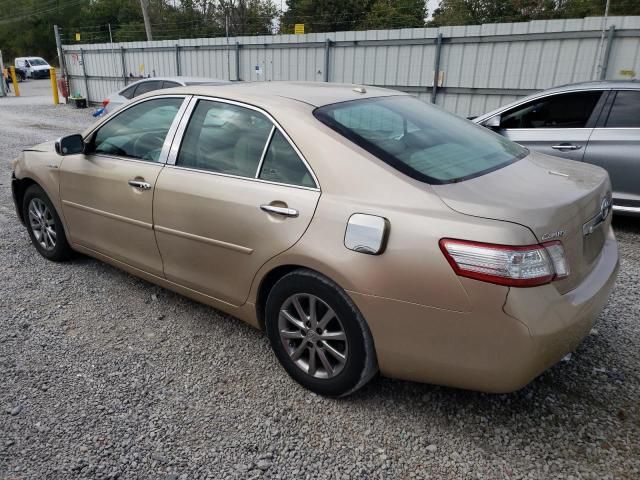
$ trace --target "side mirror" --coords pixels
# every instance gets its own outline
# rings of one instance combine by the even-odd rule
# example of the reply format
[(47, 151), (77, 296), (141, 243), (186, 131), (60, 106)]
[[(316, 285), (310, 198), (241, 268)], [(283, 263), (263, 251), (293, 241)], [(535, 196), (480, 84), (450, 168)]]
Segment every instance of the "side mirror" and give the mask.
[(62, 156), (84, 153), (85, 146), (82, 135), (76, 134), (67, 136), (62, 137), (55, 142), (55, 149), (58, 154)]
[(496, 129), (500, 128), (501, 121), (501, 117), (500, 115), (496, 115), (486, 120), (483, 124), (483, 126), (488, 127), (486, 128)]

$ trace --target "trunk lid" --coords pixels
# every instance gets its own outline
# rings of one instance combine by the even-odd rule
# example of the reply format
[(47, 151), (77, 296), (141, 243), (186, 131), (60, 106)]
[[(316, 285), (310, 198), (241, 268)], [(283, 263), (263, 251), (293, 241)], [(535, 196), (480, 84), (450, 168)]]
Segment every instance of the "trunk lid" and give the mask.
[(583, 230), (591, 219), (600, 220), (604, 199), (611, 199), (611, 189), (608, 175), (605, 170), (595, 166), (556, 158), (533, 152), (525, 158), (501, 169), (467, 181), (442, 185), (434, 185), (433, 189), (448, 206), (457, 212), (473, 216), (512, 222), (528, 227), (540, 243), (559, 239), (564, 247), (570, 265), (570, 274), (567, 278), (554, 282), (560, 292), (564, 293), (576, 287), (592, 270), (601, 251), (611, 222), (610, 208), (606, 210), (606, 219), (586, 235)]

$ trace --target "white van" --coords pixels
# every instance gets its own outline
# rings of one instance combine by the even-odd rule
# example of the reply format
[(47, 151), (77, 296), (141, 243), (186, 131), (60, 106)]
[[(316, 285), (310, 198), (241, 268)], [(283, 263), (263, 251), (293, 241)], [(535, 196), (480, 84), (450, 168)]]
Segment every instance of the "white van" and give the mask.
[(26, 78), (48, 78), (50, 66), (42, 57), (19, 57), (15, 59), (15, 67), (23, 70), (26, 74)]

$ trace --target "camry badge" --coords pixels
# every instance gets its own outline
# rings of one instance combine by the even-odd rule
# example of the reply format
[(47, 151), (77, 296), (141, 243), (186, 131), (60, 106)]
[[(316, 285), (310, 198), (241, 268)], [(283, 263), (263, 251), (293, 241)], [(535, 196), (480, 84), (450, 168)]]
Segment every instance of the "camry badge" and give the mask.
[(542, 236), (542, 241), (545, 241), (553, 239), (562, 237), (566, 234), (564, 230), (558, 230), (558, 231), (547, 233), (543, 235)]

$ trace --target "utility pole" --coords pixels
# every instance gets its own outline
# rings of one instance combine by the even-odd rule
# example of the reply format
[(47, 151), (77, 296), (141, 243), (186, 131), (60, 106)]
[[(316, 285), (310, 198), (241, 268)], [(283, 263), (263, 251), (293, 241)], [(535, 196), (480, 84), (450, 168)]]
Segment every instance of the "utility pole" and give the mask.
[(606, 3), (604, 17), (602, 23), (602, 29), (601, 36), (598, 48), (598, 61), (597, 65), (596, 78), (603, 79), (603, 73), (602, 71), (604, 67), (603, 62), (603, 54), (605, 39), (605, 35), (607, 27), (608, 13), (609, 15), (610, 0), (607, 0)]
[(142, 11), (146, 34), (147, 41), (153, 41), (151, 27), (148, 11), (148, 0), (140, 0), (141, 7)]
[(231, 80), (230, 63), (230, 57), (229, 36), (229, 16), (227, 13), (225, 16), (225, 30), (226, 34), (227, 52), (227, 68), (228, 72), (229, 80)]

